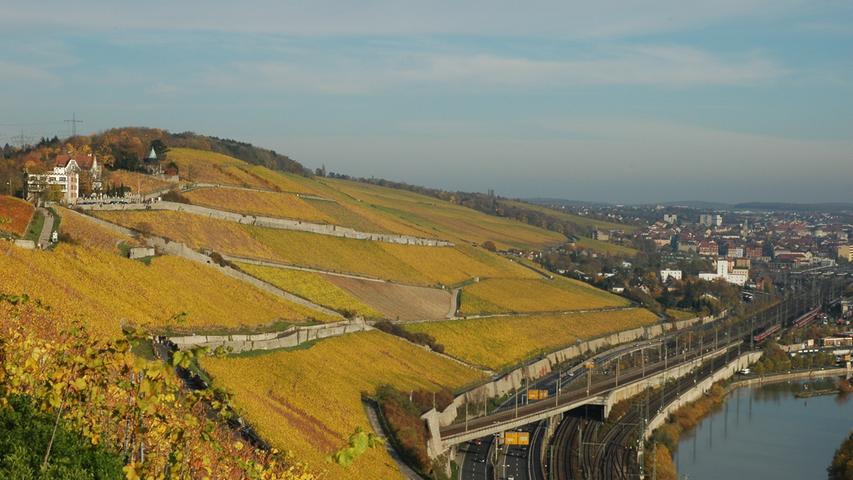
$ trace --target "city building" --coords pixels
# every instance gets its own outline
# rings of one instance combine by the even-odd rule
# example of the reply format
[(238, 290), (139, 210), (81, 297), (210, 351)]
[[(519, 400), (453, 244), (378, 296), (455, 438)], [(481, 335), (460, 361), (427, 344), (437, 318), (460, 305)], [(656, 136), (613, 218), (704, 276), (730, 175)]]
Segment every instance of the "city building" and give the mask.
[(718, 214), (700, 214), (699, 223), (706, 226), (722, 226), (722, 216)]
[(663, 217), (663, 221), (668, 224), (673, 224), (677, 223), (677, 215), (675, 214), (664, 214)]
[(81, 176), (85, 173), (91, 181), (91, 190), (97, 190), (101, 189), (101, 180), (102, 168), (98, 163), (96, 156), (92, 154), (66, 154), (57, 156), (54, 162), (53, 170), (45, 173), (26, 173), (26, 188), (28, 200), (32, 200), (44, 193), (55, 190), (60, 198), (55, 199), (68, 204), (74, 204), (80, 196)]
[(719, 248), (716, 242), (712, 240), (708, 241), (700, 241), (698, 248), (698, 252), (700, 256), (717, 256), (719, 253)]
[(660, 274), (661, 282), (666, 282), (670, 278), (677, 280), (682, 280), (682, 270), (665, 269), (661, 269)]
[(844, 245), (838, 246), (837, 251), (837, 257), (841, 259), (841, 258), (845, 259), (849, 262), (853, 262), (853, 245), (847, 244), (849, 245)]
[(605, 241), (609, 241), (610, 237), (610, 233), (606, 231), (596, 229), (593, 233), (593, 238), (596, 240)]
[(744, 269), (735, 269), (729, 270), (729, 264), (728, 260), (724, 258), (719, 258), (716, 263), (716, 273), (700, 273), (698, 278), (708, 281), (712, 281), (720, 279), (733, 284), (741, 286), (745, 285), (748, 279), (748, 270)]

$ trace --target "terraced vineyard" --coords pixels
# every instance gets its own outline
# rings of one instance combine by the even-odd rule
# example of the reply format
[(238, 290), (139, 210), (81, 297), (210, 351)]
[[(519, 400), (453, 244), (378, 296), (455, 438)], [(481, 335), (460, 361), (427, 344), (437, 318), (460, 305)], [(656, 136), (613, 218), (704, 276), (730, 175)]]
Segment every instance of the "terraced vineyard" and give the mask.
[(355, 198), (380, 210), (391, 216), (429, 232), (435, 232), (431, 236), (445, 237), (462, 242), (482, 244), (486, 241), (492, 241), (500, 248), (535, 248), (562, 243), (566, 240), (563, 235), (508, 219), (492, 216), (444, 201), (412, 192), (348, 181), (326, 179), (324, 182)]
[(322, 274), (297, 270), (254, 265), (245, 263), (238, 263), (241, 270), (291, 293), (298, 295), (315, 303), (337, 311), (341, 313), (349, 313), (369, 318), (382, 318), (383, 314), (363, 302), (345, 290), (339, 287), (332, 281)]
[(239, 186), (286, 192), (316, 193), (314, 189), (299, 181), (294, 175), (277, 172), (258, 166), (250, 164), (229, 156), (212, 152), (186, 148), (174, 148), (169, 151), (169, 160), (175, 162), (179, 169), (181, 179), (196, 183), (208, 183)]
[(451, 294), (448, 290), (371, 281), (329, 275), (328, 280), (376, 309), (387, 319), (404, 321), (444, 319), (450, 311), (451, 305)]
[(574, 343), (577, 339), (588, 339), (610, 333), (652, 324), (657, 321), (657, 317), (646, 309), (629, 309), (615, 311), (531, 316), (497, 317), (412, 324), (405, 326), (408, 331), (426, 333), (435, 337), (437, 342), (444, 345), (446, 353), (472, 364), (499, 370), (540, 354)]
[(488, 279), (463, 287), (460, 311), (462, 315), (488, 314), (517, 312), (549, 312), (624, 306), (630, 304), (626, 299), (611, 294), (578, 281), (559, 277), (551, 279), (534, 279), (500, 278)]
[(26, 231), (31, 218), (32, 218), (35, 210), (32, 204), (18, 198), (0, 195), (0, 232), (5, 232), (17, 236), (22, 236)]
[[(177, 257), (167, 256), (154, 258), (149, 265), (120, 257), (111, 251), (96, 247), (61, 244), (53, 251), (22, 250), (0, 241), (0, 274), (5, 292), (26, 292), (52, 306), (61, 314), (77, 318), (86, 318), (94, 331), (112, 336), (120, 335), (121, 323), (146, 325), (153, 329), (167, 328), (177, 330), (253, 329), (279, 321), (302, 323), (311, 318), (329, 320), (317, 312), (284, 300), (239, 281), (218, 273), (209, 267)], [(182, 321), (169, 321), (178, 314)]]
[(200, 188), (183, 194), (194, 204), (222, 210), (252, 215), (287, 218), (319, 223), (334, 223), (334, 218), (325, 214), (311, 203), (300, 198), (296, 194), (248, 190), (232, 188)]
[(325, 470), (326, 478), (363, 479), (367, 480), (402, 478), (393, 461), (382, 448), (369, 450), (349, 468), (326, 462), (327, 456), (344, 445), (347, 437), (358, 427), (371, 430), (361, 399), (363, 391), (371, 395), (381, 384), (391, 384), (404, 391), (420, 388), (436, 390), (442, 387), (452, 388), (467, 384), (481, 378), (480, 373), (434, 354), (399, 338), (375, 331), (324, 340), (306, 349), (278, 352), (242, 358), (204, 358), (201, 365), (213, 378), (215, 383), (233, 393), (235, 402), (247, 419), (275, 446), (289, 450), (318, 470)]
[(102, 211), (95, 214), (108, 221), (184, 243), (195, 249), (207, 248), (218, 252), (237, 256), (270, 260), (336, 272), (353, 273), (417, 285), (452, 284), (462, 282), (474, 277), (513, 277), (529, 278), (537, 276), (534, 272), (491, 253), (473, 247), (459, 246), (455, 248), (402, 245), (328, 236), (310, 233), (256, 227), (179, 212), (167, 211)]

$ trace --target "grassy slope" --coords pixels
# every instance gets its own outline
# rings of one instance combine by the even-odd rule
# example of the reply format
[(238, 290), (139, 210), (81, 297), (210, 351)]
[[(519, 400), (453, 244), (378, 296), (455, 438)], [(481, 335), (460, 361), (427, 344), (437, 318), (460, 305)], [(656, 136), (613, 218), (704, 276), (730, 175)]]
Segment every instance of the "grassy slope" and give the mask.
[(370, 450), (347, 469), (327, 462), (325, 457), (344, 446), (347, 437), (358, 426), (370, 431), (370, 426), (361, 403), (361, 392), (372, 394), (380, 384), (392, 384), (404, 391), (419, 388), (435, 390), (443, 386), (453, 389), (481, 378), (479, 373), (397, 338), (377, 331), (373, 331), (324, 340), (306, 349), (279, 352), (243, 358), (205, 358), (201, 364), (213, 376), (215, 383), (234, 393), (236, 404), (262, 435), (278, 448), (292, 451), (313, 469), (327, 470), (327, 478), (370, 479), (401, 478), (401, 475), (383, 447)]
[(581, 226), (606, 230), (622, 230), (628, 233), (636, 231), (639, 227), (636, 226), (600, 220), (542, 206), (525, 202), (510, 200), (501, 201), (506, 204), (537, 211), (553, 216), (560, 219), (574, 223)]
[(631, 309), (607, 312), (582, 313), (559, 315), (544, 315), (524, 317), (498, 317), (412, 324), (405, 327), (409, 331), (426, 333), (435, 337), (437, 341), (445, 346), (445, 352), (472, 364), (485, 366), (497, 370), (516, 364), (526, 359), (573, 343), (578, 339), (587, 339), (609, 333), (651, 324), (657, 321), (657, 317), (646, 309)]
[(576, 244), (581, 247), (588, 248), (602, 254), (611, 255), (616, 255), (633, 256), (640, 252), (634, 248), (594, 239), (586, 237), (580, 237)]

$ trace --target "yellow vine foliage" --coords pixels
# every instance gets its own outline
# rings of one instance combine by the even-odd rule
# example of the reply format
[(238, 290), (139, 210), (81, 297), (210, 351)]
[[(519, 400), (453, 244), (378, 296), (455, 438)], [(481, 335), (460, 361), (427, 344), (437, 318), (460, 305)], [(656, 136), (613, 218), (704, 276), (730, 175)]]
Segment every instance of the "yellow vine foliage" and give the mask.
[[(298, 323), (311, 318), (326, 320), (319, 313), (275, 296), (238, 280), (224, 276), (210, 267), (177, 257), (167, 256), (154, 258), (149, 265), (124, 258), (105, 250), (77, 245), (60, 244), (54, 251), (23, 250), (0, 241), (0, 285), (5, 291), (30, 293), (66, 316), (87, 319), (95, 331), (114, 336), (120, 334), (120, 322), (148, 326), (153, 329), (203, 330), (256, 328), (282, 319)], [(188, 313), (184, 323), (175, 326), (168, 321), (171, 317), (182, 312)]]
[(340, 312), (349, 311), (356, 315), (372, 318), (379, 318), (384, 317), (381, 313), (369, 306), (328, 280), (321, 274), (297, 270), (262, 266), (243, 263), (238, 263), (240, 269), (249, 274), (276, 286), (288, 292), (295, 294), (318, 304)]
[(313, 189), (309, 188), (303, 183), (297, 180), (297, 176), (273, 171), (264, 167), (253, 165), (233, 157), (218, 153), (187, 148), (174, 148), (169, 151), (168, 158), (178, 165), (180, 177), (191, 182), (220, 184), (287, 192), (312, 193)]
[(220, 401), (211, 390), (187, 391), (167, 363), (142, 360), (131, 353), (129, 342), (124, 339), (107, 341), (89, 335), (84, 324), (71, 322), (19, 295), (4, 295), (0, 293), (0, 409), (10, 396), (29, 396), (41, 410), (51, 415), (61, 415), (64, 427), (125, 457), (127, 464), (124, 470), (128, 479), (144, 478), (179, 479), (186, 478), (292, 480), (311, 480), (317, 478), (302, 466), (275, 452), (264, 452), (247, 447), (207, 406)]
[(581, 282), (561, 277), (550, 279), (491, 278), (463, 287), (461, 313), (467, 315), (493, 313), (518, 312), (549, 312), (624, 306), (630, 304), (627, 300)]
[(207, 248), (217, 252), (260, 259), (276, 259), (275, 253), (268, 247), (255, 239), (244, 226), (230, 221), (209, 218), (184, 212), (166, 211), (100, 211), (92, 213), (97, 217), (122, 226), (171, 239), (183, 243), (196, 250)]
[(318, 223), (334, 223), (334, 219), (317, 209), (311, 204), (295, 195), (297, 194), (248, 190), (232, 188), (202, 188), (183, 193), (193, 204), (221, 210), (250, 215), (286, 218)]
[(100, 211), (93, 213), (98, 217), (114, 223), (184, 243), (194, 249), (206, 248), (222, 253), (250, 258), (269, 260), (337, 272), (352, 273), (419, 285), (450, 284), (462, 282), (476, 276), (485, 277), (510, 277), (535, 278), (537, 274), (515, 263), (485, 250), (463, 245), (452, 247), (429, 247), (352, 239), (302, 232), (258, 227), (181, 212), (169, 211)]
[(325, 465), (327, 478), (362, 479), (366, 480), (402, 478), (393, 461), (384, 449), (371, 449), (348, 468), (324, 461), (326, 457), (346, 444), (348, 436), (358, 427), (371, 431), (361, 397), (362, 391), (372, 395), (380, 384), (391, 384), (403, 391), (422, 388), (430, 390), (459, 387), (481, 378), (480, 373), (393, 336), (377, 331), (373, 331), (326, 339), (306, 349), (276, 352), (250, 357), (204, 358), (202, 367), (213, 376), (215, 384), (233, 392), (233, 401), (249, 421), (274, 445), (290, 448), (296, 456), (312, 465)]
[(444, 345), (446, 353), (474, 365), (480, 365), (496, 370), (515, 364), (541, 353), (551, 351), (573, 343), (579, 339), (585, 340), (606, 334), (653, 324), (657, 321), (657, 317), (648, 310), (638, 308), (603, 312), (573, 313), (558, 315), (540, 315), (485, 318), (411, 324), (405, 325), (406, 329), (414, 333), (422, 332), (434, 336), (437, 342)]
[(119, 243), (123, 242), (130, 246), (136, 246), (140, 243), (131, 236), (120, 233), (98, 224), (78, 212), (57, 206), (57, 212), (61, 217), (61, 231), (70, 235), (73, 241), (82, 245), (99, 248), (113, 252), (117, 252), (117, 247)]
[(380, 208), (388, 215), (426, 231), (435, 231), (433, 235), (457, 241), (480, 244), (491, 239), (499, 248), (538, 248), (565, 242), (565, 237), (561, 234), (529, 225), (510, 219), (493, 216), (445, 201), (408, 191), (344, 180), (328, 179), (324, 182), (364, 203)]

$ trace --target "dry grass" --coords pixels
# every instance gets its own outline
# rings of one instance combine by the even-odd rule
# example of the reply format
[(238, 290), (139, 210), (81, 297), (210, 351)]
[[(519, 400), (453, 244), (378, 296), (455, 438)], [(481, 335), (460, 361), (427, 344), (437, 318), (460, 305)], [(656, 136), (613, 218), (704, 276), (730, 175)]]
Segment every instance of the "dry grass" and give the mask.
[(321, 274), (310, 272), (240, 263), (239, 267), (244, 271), (284, 290), (341, 313), (350, 312), (356, 315), (372, 318), (382, 318), (383, 314), (370, 306), (364, 303), (347, 291), (341, 288), (328, 278)]
[(391, 384), (404, 391), (421, 388), (435, 390), (445, 387), (452, 388), (467, 384), (480, 378), (479, 373), (397, 338), (377, 331), (348, 335), (324, 340), (306, 349), (279, 352), (243, 358), (203, 358), (202, 367), (213, 376), (215, 384), (234, 393), (237, 406), (263, 437), (279, 448), (290, 450), (315, 469), (326, 469), (326, 478), (369, 479), (403, 478), (384, 448), (371, 449), (347, 469), (325, 461), (328, 455), (343, 446), (347, 437), (358, 426), (370, 431), (370, 425), (361, 402), (361, 392), (372, 394), (380, 384)]
[(16, 236), (23, 236), (35, 210), (32, 204), (21, 199), (4, 195), (0, 195), (0, 232), (6, 232)]
[[(188, 329), (239, 328), (254, 328), (280, 320), (301, 322), (311, 318), (326, 319), (316, 312), (284, 300), (244, 283), (218, 273), (212, 268), (177, 257), (166, 256), (154, 258), (149, 265), (124, 258), (99, 248), (61, 244), (54, 251), (35, 251), (19, 249), (0, 242), (0, 278), (4, 279), (0, 287), (5, 293), (26, 293), (50, 305), (61, 314), (84, 319), (98, 332), (114, 336), (119, 334), (121, 321), (154, 328), (171, 327)], [(188, 313), (185, 323), (171, 325), (167, 319), (181, 312)]]
[(412, 324), (405, 327), (409, 331), (426, 333), (435, 337), (437, 342), (443, 344), (447, 353), (475, 365), (480, 365), (496, 370), (519, 363), (540, 353), (547, 352), (573, 343), (579, 339), (587, 339), (610, 333), (652, 324), (657, 321), (657, 317), (646, 309), (629, 309), (605, 312), (575, 313), (571, 314), (509, 317), (498, 317)]
[(501, 278), (487, 279), (463, 288), (460, 312), (465, 315), (516, 312), (549, 312), (621, 306), (627, 306), (629, 301), (578, 281), (555, 276), (553, 280), (539, 279), (517, 279)]

